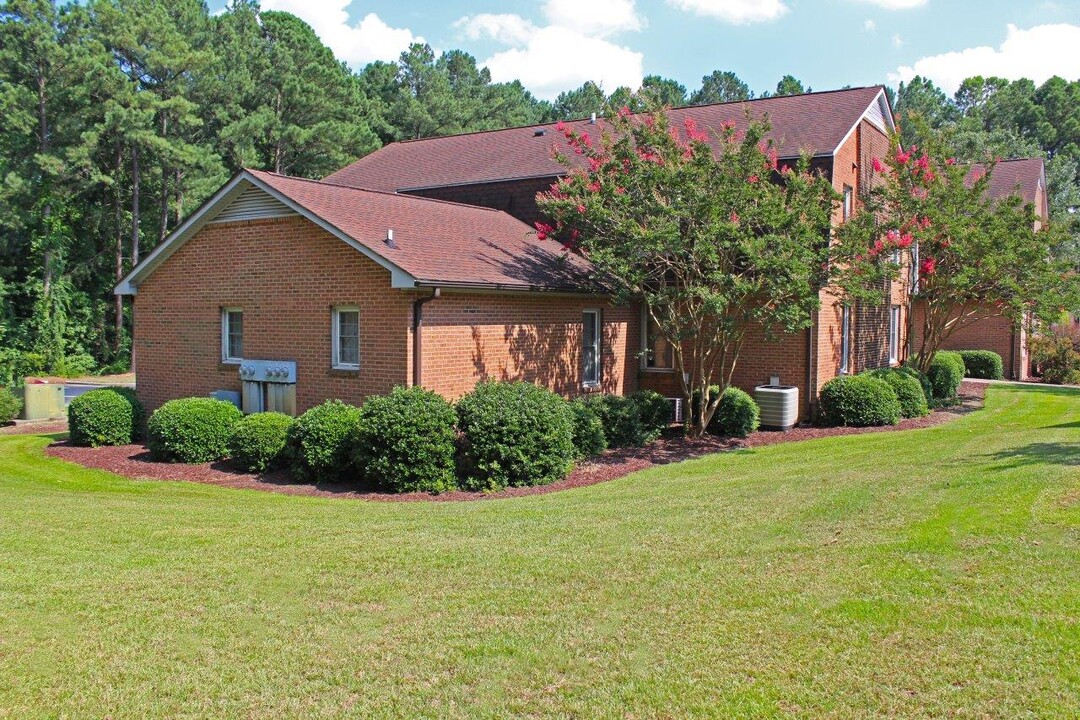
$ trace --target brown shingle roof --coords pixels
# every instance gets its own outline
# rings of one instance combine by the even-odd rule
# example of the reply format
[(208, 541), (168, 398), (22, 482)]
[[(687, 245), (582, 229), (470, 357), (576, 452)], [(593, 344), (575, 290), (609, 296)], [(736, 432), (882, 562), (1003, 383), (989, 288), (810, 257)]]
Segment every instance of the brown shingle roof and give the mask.
[[(1042, 158), (1020, 158), (999, 161), (995, 166), (990, 178), (988, 193), (992, 198), (1000, 198), (1017, 195), (1026, 202), (1035, 203), (1037, 191), (1044, 175), (1044, 162)], [(976, 173), (985, 173), (985, 166), (981, 164), (973, 164), (967, 176), (969, 182), (974, 180)]]
[[(386, 192), (359, 189), (248, 169), (247, 173), (356, 241), (372, 252), (425, 284), (472, 285), (527, 290), (579, 290), (591, 288), (588, 262), (579, 256), (564, 252), (559, 242), (537, 239), (534, 229), (501, 211)], [(386, 243), (388, 229), (393, 229), (394, 248)]]
[[(553, 142), (566, 152), (565, 139), (549, 124), (392, 143), (323, 179), (329, 183), (389, 191), (560, 175), (566, 170), (550, 156)], [(701, 128), (716, 128), (726, 121), (743, 128), (747, 122), (747, 110), (756, 120), (768, 114), (772, 127), (771, 135), (783, 157), (797, 157), (804, 149), (816, 154), (832, 154), (883, 90), (881, 86), (674, 109), (670, 111), (672, 125), (681, 129), (685, 118), (693, 118)], [(603, 129), (603, 120), (592, 126), (587, 119), (567, 123), (597, 138)]]

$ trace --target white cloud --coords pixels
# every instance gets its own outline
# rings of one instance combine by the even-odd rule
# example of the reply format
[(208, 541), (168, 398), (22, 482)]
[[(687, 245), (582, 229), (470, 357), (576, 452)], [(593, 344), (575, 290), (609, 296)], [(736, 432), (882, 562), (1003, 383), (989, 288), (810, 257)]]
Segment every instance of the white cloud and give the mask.
[(890, 73), (890, 80), (907, 82), (917, 75), (930, 79), (948, 93), (954, 93), (964, 79), (975, 75), (1003, 77), (1008, 79), (1029, 78), (1038, 85), (1056, 74), (1073, 80), (1080, 77), (1080, 26), (1068, 24), (1041, 25), (1024, 30), (1010, 24), (1007, 28), (1006, 38), (998, 48), (982, 46), (921, 58), (912, 65), (899, 67), (896, 73)]
[(871, 4), (889, 10), (902, 10), (920, 7), (927, 4), (928, 0), (861, 0), (861, 2)]
[(594, 0), (588, 5), (575, 0), (547, 0), (541, 9), (546, 24), (540, 26), (516, 14), (482, 14), (462, 17), (453, 24), (467, 39), (491, 38), (509, 47), (496, 53), (480, 63), (490, 69), (493, 81), (500, 82), (519, 79), (526, 88), (542, 99), (554, 99), (560, 92), (578, 87), (587, 81), (596, 82), (609, 92), (620, 86), (639, 87), (643, 76), (643, 54), (608, 40), (610, 35), (626, 31), (636, 31), (645, 27), (645, 20), (638, 14), (633, 0)]
[(901, 48), (905, 44), (903, 38), (898, 34), (894, 34), (891, 39), (892, 45), (896, 48)]
[(666, 0), (669, 4), (681, 10), (717, 19), (734, 24), (746, 24), (776, 20), (788, 12), (788, 7), (780, 0)]
[(875, 21), (871, 19), (868, 19), (864, 21), (863, 27), (865, 31), (873, 31), (876, 29), (876, 25)]
[(352, 0), (262, 0), (261, 7), (267, 10), (279, 10), (291, 13), (307, 22), (326, 45), (332, 49), (337, 57), (354, 67), (360, 67), (375, 60), (393, 61), (414, 42), (424, 42), (423, 38), (413, 34), (408, 28), (392, 28), (375, 13), (368, 13), (358, 24), (350, 25), (347, 10)]

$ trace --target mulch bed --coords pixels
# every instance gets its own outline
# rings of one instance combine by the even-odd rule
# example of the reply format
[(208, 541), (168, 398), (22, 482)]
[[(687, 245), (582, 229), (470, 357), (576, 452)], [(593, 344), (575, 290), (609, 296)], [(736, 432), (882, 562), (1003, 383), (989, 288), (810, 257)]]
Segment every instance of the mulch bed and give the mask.
[[(665, 436), (647, 447), (609, 450), (599, 457), (576, 468), (563, 480), (546, 486), (514, 488), (492, 493), (457, 491), (434, 495), (420, 493), (392, 494), (362, 490), (351, 484), (329, 482), (306, 484), (295, 482), (287, 469), (256, 476), (236, 471), (226, 462), (191, 465), (160, 463), (152, 460), (144, 444), (113, 447), (89, 448), (74, 447), (65, 441), (50, 445), (45, 452), (54, 457), (136, 479), (191, 481), (239, 489), (253, 489), (287, 494), (386, 501), (457, 501), (505, 498), (548, 493), (605, 482), (654, 466), (676, 462), (718, 452), (826, 437), (923, 428), (943, 423), (981, 407), (986, 385), (964, 381), (960, 391), (960, 402), (955, 406), (938, 410), (926, 417), (904, 420), (896, 426), (867, 428), (821, 427), (799, 427), (786, 432), (755, 432), (744, 440), (713, 436), (691, 439), (678, 435)], [(38, 425), (22, 432), (57, 432)]]

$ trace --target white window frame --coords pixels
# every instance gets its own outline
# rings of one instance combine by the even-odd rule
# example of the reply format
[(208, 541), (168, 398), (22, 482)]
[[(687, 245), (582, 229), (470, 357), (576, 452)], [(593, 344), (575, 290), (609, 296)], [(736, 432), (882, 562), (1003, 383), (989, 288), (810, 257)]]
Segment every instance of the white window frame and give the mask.
[[(222, 363), (231, 364), (238, 364), (243, 360), (242, 356), (232, 356), (230, 353), (230, 332), (231, 326), (230, 313), (240, 313), (242, 324), (243, 308), (239, 307), (232, 306), (221, 308), (221, 359)], [(241, 332), (240, 336), (241, 352), (243, 352), (243, 327), (241, 324)]]
[(842, 306), (841, 329), (841, 355), (839, 371), (840, 374), (848, 374), (850, 369), (849, 361), (851, 340), (851, 307), (847, 305)]
[(899, 364), (900, 334), (901, 306), (893, 304), (890, 309), (889, 340), (889, 360), (890, 364)]
[[(339, 370), (359, 371), (360, 367), (360, 307), (352, 305), (333, 306), (331, 315), (332, 333), (332, 368)], [(341, 351), (340, 320), (342, 313), (356, 313), (357, 317), (357, 363), (345, 363), (341, 361)]]
[(649, 367), (648, 362), (649, 353), (653, 350), (649, 346), (649, 336), (648, 329), (650, 320), (648, 309), (642, 304), (641, 311), (640, 334), (640, 370), (643, 372), (669, 373), (674, 372), (674, 356), (672, 356), (672, 367)]
[[(581, 370), (582, 386), (586, 388), (600, 388), (602, 377), (602, 314), (599, 308), (587, 308), (582, 311), (582, 333), (581, 337), (582, 343)], [(593, 351), (595, 355), (595, 378), (591, 380), (585, 376), (585, 319), (590, 316), (594, 319), (595, 327), (593, 345)]]
[(844, 185), (842, 195), (843, 199), (842, 206), (842, 218), (845, 222), (853, 215), (853, 206), (854, 190), (852, 186), (848, 185)]

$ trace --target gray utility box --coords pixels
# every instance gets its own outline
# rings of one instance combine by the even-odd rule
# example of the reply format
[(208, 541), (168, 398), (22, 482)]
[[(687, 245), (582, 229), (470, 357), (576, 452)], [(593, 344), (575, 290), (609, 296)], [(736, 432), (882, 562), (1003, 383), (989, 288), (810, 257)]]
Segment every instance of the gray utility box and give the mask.
[(27, 420), (40, 420), (65, 417), (66, 413), (65, 394), (65, 385), (58, 383), (29, 382), (24, 385), (23, 389), (24, 397), (23, 418)]
[(799, 395), (797, 386), (773, 385), (763, 385), (755, 388), (754, 397), (760, 409), (760, 424), (763, 429), (787, 431), (797, 423), (799, 404)]

